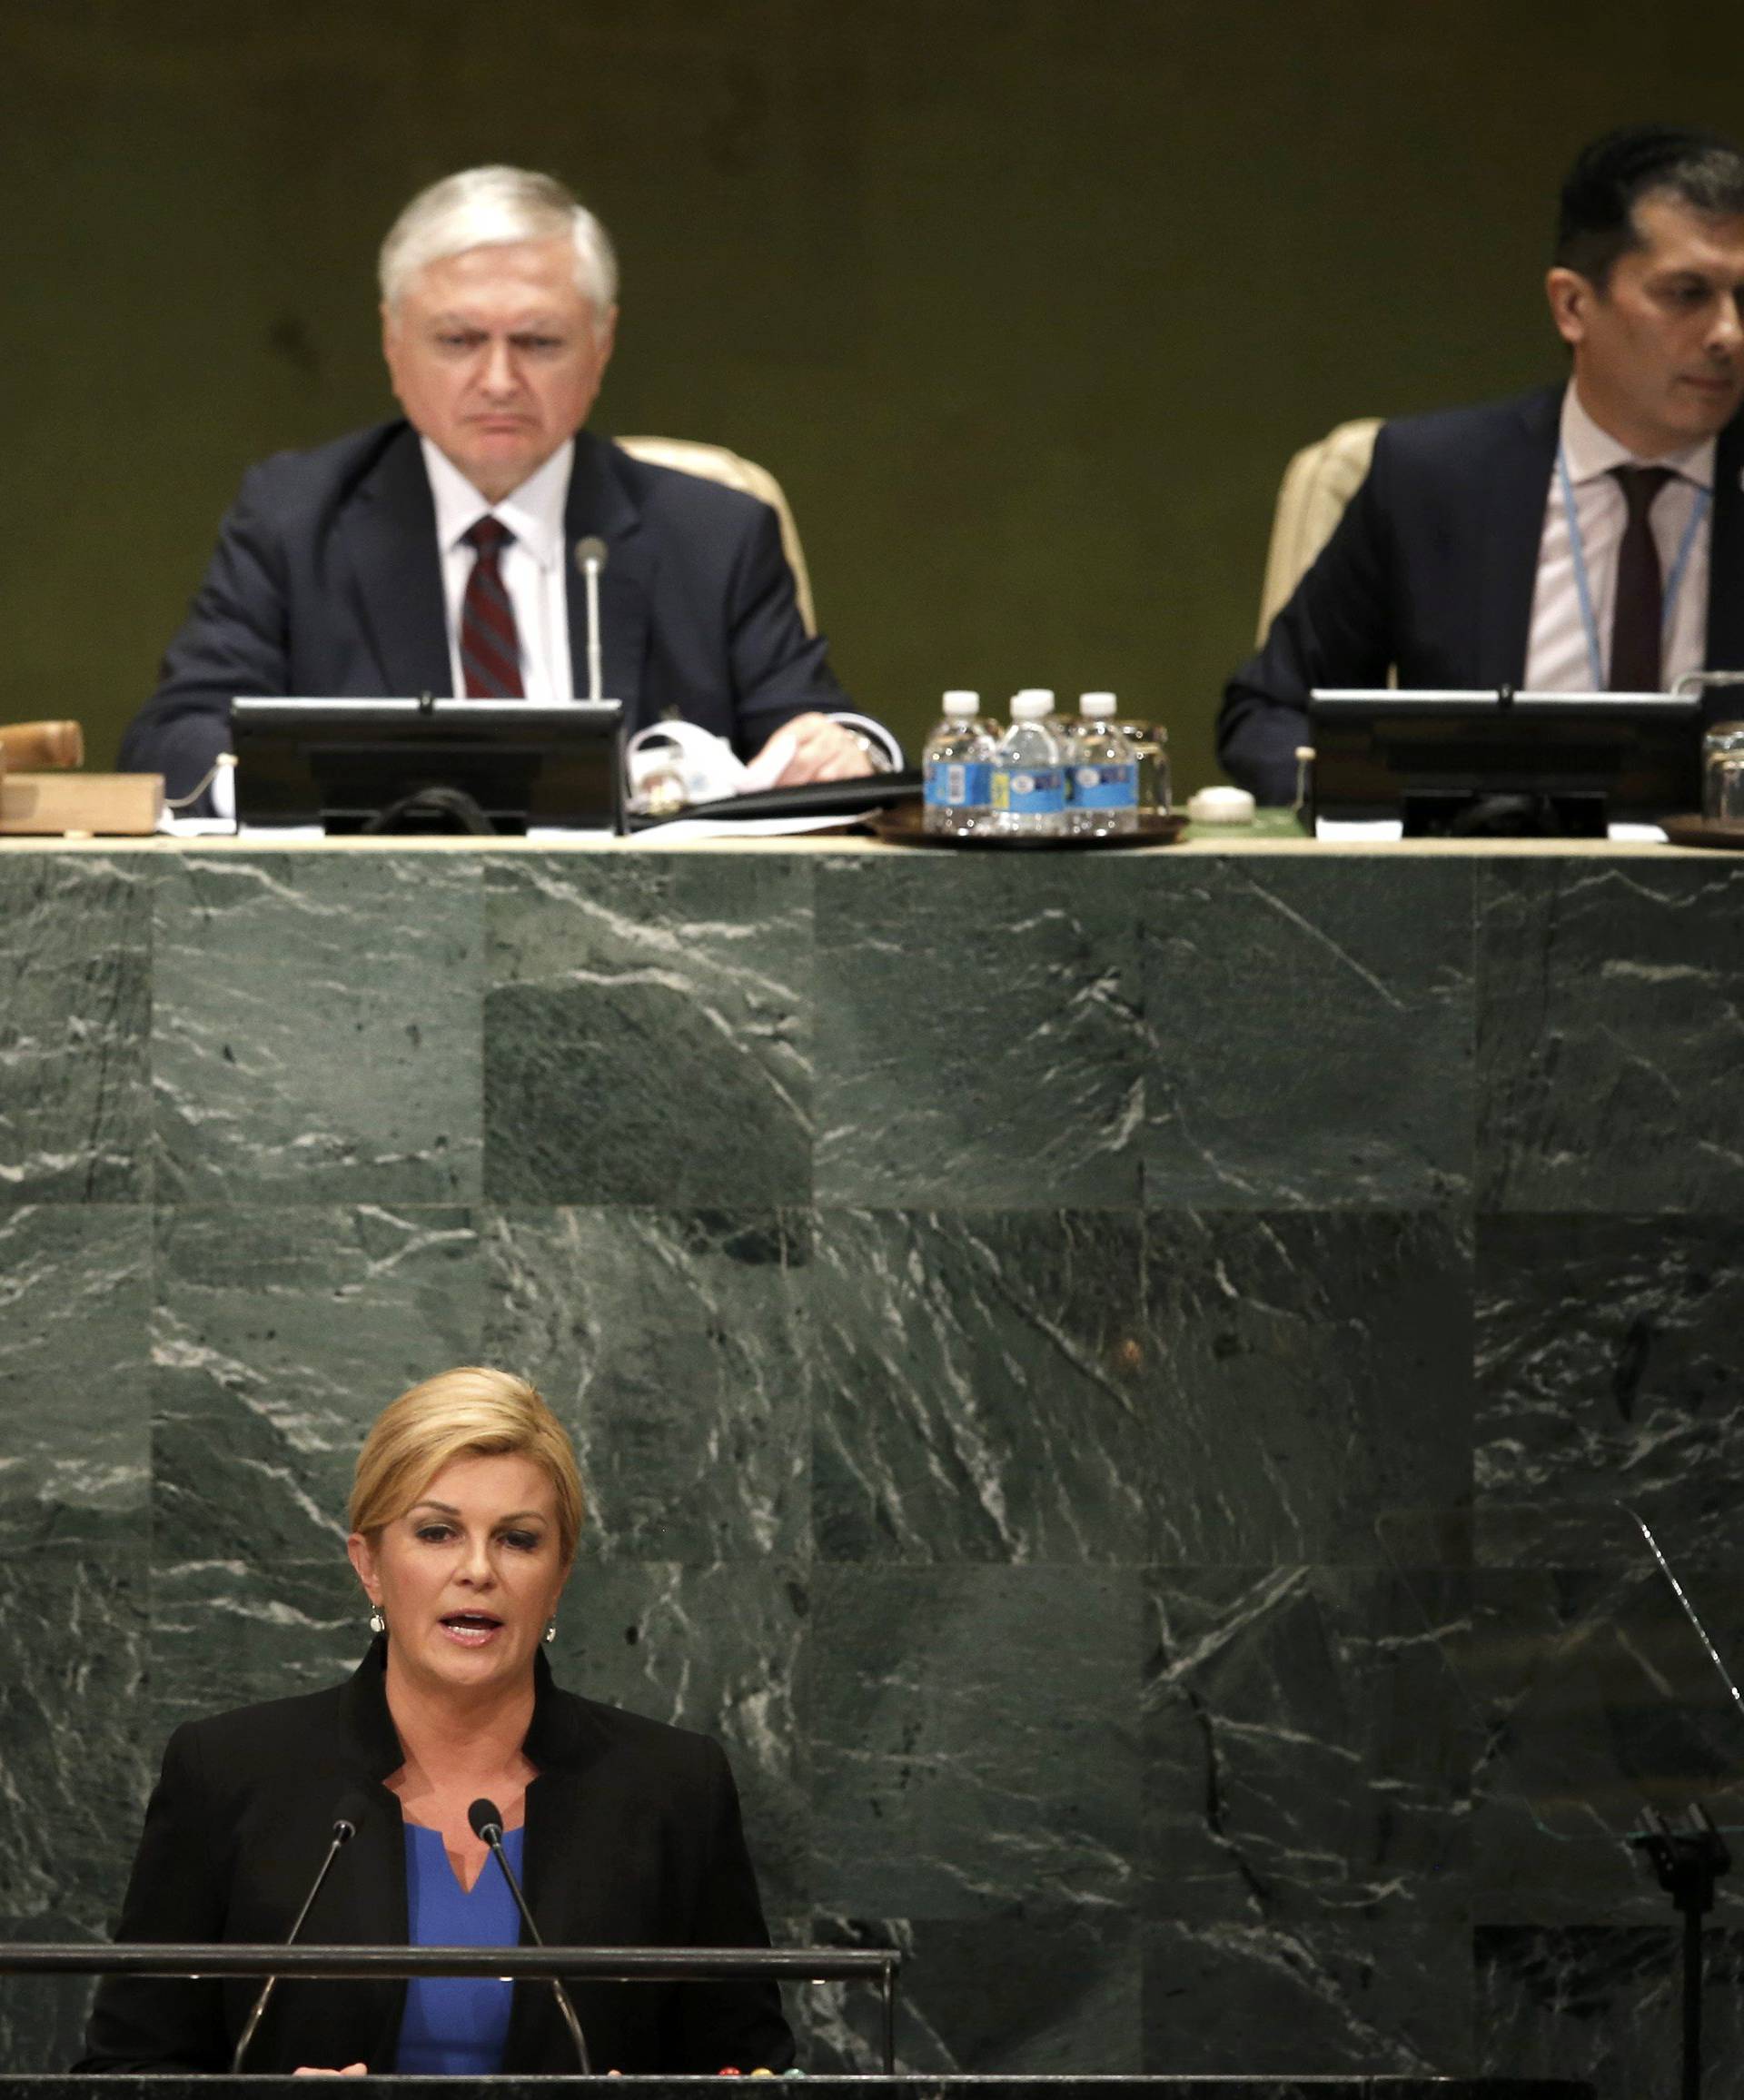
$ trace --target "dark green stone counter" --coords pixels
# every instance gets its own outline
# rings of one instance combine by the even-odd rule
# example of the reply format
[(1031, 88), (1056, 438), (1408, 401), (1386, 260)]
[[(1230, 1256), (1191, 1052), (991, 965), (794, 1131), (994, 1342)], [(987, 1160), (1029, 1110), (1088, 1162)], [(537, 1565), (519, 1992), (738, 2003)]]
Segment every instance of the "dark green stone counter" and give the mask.
[[(1496, 1744), (1549, 1740), (1532, 1698), (1538, 1658), (1607, 1615), (1630, 1548), (1613, 1505), (1625, 1493), (1687, 1560), (1734, 1657), (1744, 1634), (1744, 862), (1661, 849), (1334, 849), (1279, 842), (1099, 856), (952, 857), (816, 842), (767, 848), (147, 846), (0, 849), (0, 1931), (34, 1940), (106, 1931), (163, 1736), (178, 1717), (332, 1679), (365, 1638), (340, 1540), (344, 1486), (362, 1427), (396, 1390), (450, 1362), (497, 1360), (532, 1375), (576, 1430), (599, 1505), (553, 1651), (568, 1682), (722, 1735), (734, 1754), (776, 1937), (904, 1946), (902, 2061), (915, 2072), (1570, 2075), (1620, 2099), (1664, 2085), (1675, 2015), (1674, 1934), (1620, 1833), (1649, 1782), (1729, 1804), (1728, 1748), (1627, 1731), (1571, 1737), (1567, 1788), (1585, 1837), (1542, 1831), (1518, 1806)], [(71, 2055), (80, 1991), (13, 1983), (0, 2000), (0, 2060), (25, 2070)], [(873, 2001), (819, 1989), (800, 2016), (815, 2068), (875, 2062)], [(1744, 1908), (1728, 1892), (1712, 1934), (1711, 2046), (1736, 2052), (1744, 2006)], [(1480, 1650), (1500, 1668), (1471, 1699), (1447, 1661)]]

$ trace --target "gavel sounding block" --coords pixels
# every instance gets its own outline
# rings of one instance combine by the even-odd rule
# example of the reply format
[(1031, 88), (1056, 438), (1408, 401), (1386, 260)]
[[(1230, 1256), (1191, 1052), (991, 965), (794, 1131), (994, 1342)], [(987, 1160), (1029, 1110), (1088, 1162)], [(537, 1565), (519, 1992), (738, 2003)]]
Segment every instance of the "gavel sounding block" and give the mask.
[(60, 836), (78, 832), (112, 836), (149, 836), (156, 830), (164, 797), (164, 778), (146, 774), (93, 774), (58, 771), (24, 772), (0, 771), (0, 835)]
[(162, 777), (134, 774), (87, 774), (73, 770), (84, 763), (84, 741), (81, 725), (75, 720), (46, 720), (0, 726), (0, 834), (61, 836), (70, 833), (138, 836), (154, 833), (163, 804)]

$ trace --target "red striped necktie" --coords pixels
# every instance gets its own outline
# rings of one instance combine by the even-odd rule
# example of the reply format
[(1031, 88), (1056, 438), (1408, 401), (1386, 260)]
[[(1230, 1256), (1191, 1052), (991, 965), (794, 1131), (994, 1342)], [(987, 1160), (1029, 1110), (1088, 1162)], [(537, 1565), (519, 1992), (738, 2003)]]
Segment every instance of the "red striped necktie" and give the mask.
[(514, 613), (500, 569), (500, 557), (515, 536), (496, 517), (486, 515), (461, 537), (475, 550), (475, 559), (465, 587), (461, 613), (461, 658), (467, 698), (524, 698), (519, 637)]

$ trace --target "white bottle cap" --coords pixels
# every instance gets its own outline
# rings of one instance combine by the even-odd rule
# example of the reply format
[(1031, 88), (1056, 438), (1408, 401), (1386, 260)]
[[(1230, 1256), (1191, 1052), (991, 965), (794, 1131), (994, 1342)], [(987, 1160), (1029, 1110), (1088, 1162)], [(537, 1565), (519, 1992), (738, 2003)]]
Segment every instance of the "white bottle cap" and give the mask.
[(955, 718), (972, 718), (979, 708), (979, 696), (977, 692), (965, 689), (951, 689), (943, 694), (943, 711), (946, 716)]
[(1080, 712), (1086, 718), (1095, 719), (1110, 718), (1114, 715), (1116, 706), (1116, 696), (1111, 691), (1083, 692), (1079, 703)]
[(1015, 695), (1011, 704), (1011, 711), (1014, 720), (1032, 721), (1045, 719), (1052, 710), (1053, 698), (1051, 693), (1039, 689), (1026, 689)]
[(1055, 697), (1053, 689), (1037, 688), (1020, 688), (1015, 698), (1038, 697), (1046, 701), (1051, 709)]

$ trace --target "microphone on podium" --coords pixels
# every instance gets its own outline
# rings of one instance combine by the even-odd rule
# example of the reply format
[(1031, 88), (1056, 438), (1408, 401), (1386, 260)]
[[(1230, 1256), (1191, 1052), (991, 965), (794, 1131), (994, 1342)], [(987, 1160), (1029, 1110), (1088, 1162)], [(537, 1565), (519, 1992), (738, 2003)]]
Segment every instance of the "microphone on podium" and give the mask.
[[(283, 1944), (294, 1945), (339, 1851), (352, 1839), (368, 1810), (367, 1798), (359, 1791), (350, 1790), (342, 1797), (335, 1812), (328, 1850)], [(275, 1975), (267, 1976), (246, 2018), (234, 2050), (230, 2066), (232, 2075), (238, 2073), (245, 2052), (253, 2039), (279, 1977)]]
[(606, 542), (597, 535), (589, 535), (578, 541), (574, 552), (575, 565), (586, 582), (588, 699), (597, 704), (603, 698), (599, 597), (599, 579), (609, 556)]
[[(474, 1834), (490, 1847), (509, 1886), (529, 1938), (536, 1946), (544, 1945), (504, 1849), (501, 1818), (496, 1805), (487, 1798), (479, 1798), (469, 1808), (469, 1821)], [(581, 2075), (591, 2075), (591, 2065), (584, 2034), (561, 1978), (554, 1975), (550, 1979), (556, 2001), (575, 2044)], [(589, 542), (583, 541), (577, 550), (579, 556)]]

